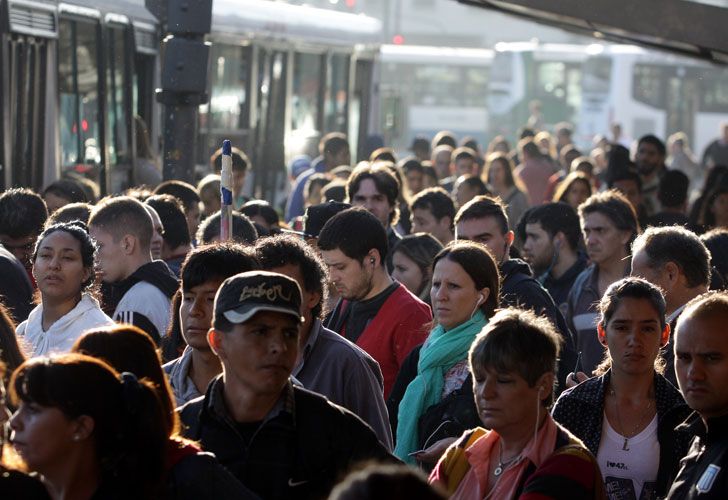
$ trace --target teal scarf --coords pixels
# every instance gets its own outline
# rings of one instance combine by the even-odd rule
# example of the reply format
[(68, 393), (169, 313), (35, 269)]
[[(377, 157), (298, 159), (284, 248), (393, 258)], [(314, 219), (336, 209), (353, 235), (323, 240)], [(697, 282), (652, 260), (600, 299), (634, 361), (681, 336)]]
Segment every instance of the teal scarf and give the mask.
[(414, 464), (416, 460), (408, 455), (418, 449), (418, 423), (421, 416), (429, 407), (440, 402), (446, 372), (456, 364), (466, 358), (470, 347), (475, 337), (488, 322), (482, 311), (478, 310), (469, 320), (453, 329), (446, 331), (439, 325), (434, 328), (421, 349), (418, 364), (418, 374), (408, 386), (399, 406), (398, 415), (397, 440), (394, 454), (406, 463)]

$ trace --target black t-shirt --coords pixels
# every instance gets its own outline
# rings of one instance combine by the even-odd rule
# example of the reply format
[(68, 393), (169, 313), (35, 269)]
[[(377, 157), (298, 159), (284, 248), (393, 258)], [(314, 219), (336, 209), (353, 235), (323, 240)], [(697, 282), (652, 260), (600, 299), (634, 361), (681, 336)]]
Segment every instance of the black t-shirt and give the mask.
[(343, 301), (339, 303), (325, 326), (339, 333), (344, 329), (344, 337), (355, 343), (372, 320), (378, 313), (384, 303), (395, 290), (399, 287), (399, 283), (395, 281), (378, 295), (366, 301), (349, 301), (344, 311), (341, 310)]

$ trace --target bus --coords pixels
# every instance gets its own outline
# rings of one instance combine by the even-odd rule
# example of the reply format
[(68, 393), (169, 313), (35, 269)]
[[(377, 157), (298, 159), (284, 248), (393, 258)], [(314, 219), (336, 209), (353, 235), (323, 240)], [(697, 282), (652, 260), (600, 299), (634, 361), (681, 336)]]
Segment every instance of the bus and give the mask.
[(502, 42), (495, 45), (495, 51), (487, 93), (487, 105), (490, 119), (489, 124), (489, 135), (491, 139), (497, 135), (502, 135), (512, 141), (518, 140), (518, 130), (526, 124), (531, 113), (529, 107), (531, 101), (540, 101), (542, 128), (549, 130), (557, 123), (564, 121), (574, 123), (578, 115), (582, 100), (581, 84), (582, 80), (582, 66), (588, 55), (585, 46), (580, 45), (530, 42)]
[(403, 155), (416, 136), (433, 137), (439, 130), (449, 130), (461, 137), (472, 136), (484, 145), (487, 133), (488, 117), (485, 89), (488, 82), (494, 55), (492, 49), (454, 48), (404, 45), (382, 45), (380, 52), (380, 82), (379, 97), (381, 105), (379, 124), (383, 142)]
[(598, 134), (606, 136), (612, 123), (619, 123), (627, 142), (649, 133), (664, 139), (678, 131), (686, 133), (693, 151), (700, 152), (719, 134), (719, 124), (728, 118), (728, 70), (705, 62), (667, 53), (648, 51), (637, 46), (623, 45), (593, 44), (588, 47), (589, 56), (584, 65), (582, 92), (583, 105), (577, 121), (578, 134), (587, 140)]
[(248, 194), (276, 203), (284, 194), (287, 180), (284, 165), (298, 154), (318, 155), (317, 145), (324, 132), (343, 132), (348, 136), (353, 156), (363, 159), (376, 97), (374, 82), (375, 61), (382, 35), (381, 21), (367, 16), (261, 0), (214, 0), (213, 8), (209, 81), (210, 103), (200, 107), (200, 122), (197, 163), (205, 169), (210, 156), (226, 138), (248, 153), (254, 166), (253, 181), (245, 184), (257, 188)]
[[(136, 134), (141, 120), (148, 128), (151, 148), (159, 154), (162, 107), (155, 99), (155, 91), (160, 85), (160, 24), (140, 0), (99, 1), (95, 0), (0, 0), (0, 105), (0, 190), (19, 185), (40, 190), (62, 175), (80, 175), (98, 182), (101, 194), (117, 193), (135, 184), (134, 167), (139, 157)], [(200, 107), (197, 158), (201, 173), (207, 173), (210, 156), (226, 137), (251, 156), (256, 195), (275, 202), (274, 196), (285, 182), (285, 162), (298, 153), (316, 153), (315, 146), (323, 132), (336, 131), (348, 133), (354, 153), (362, 148), (370, 128), (376, 94), (373, 83), (374, 63), (381, 38), (381, 22), (366, 16), (260, 0), (214, 0), (212, 30), (207, 39), (212, 42), (208, 78), (209, 103)]]

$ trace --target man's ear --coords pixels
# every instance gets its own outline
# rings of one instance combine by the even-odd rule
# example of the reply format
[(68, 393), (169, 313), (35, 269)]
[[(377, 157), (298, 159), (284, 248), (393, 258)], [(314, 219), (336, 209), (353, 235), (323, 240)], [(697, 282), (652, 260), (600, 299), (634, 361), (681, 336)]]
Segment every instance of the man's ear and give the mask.
[(515, 238), (515, 235), (513, 231), (511, 230), (510, 230), (506, 233), (505, 238), (506, 242), (510, 248), (511, 244), (512, 245)]
[(125, 255), (130, 255), (134, 253), (137, 243), (137, 238), (130, 234), (126, 234), (121, 238), (120, 243), (121, 248)]
[(679, 279), (680, 275), (680, 268), (675, 262), (669, 261), (664, 265), (664, 269), (663, 271), (665, 276), (671, 285), (676, 283)]
[(207, 340), (213, 353), (219, 357), (221, 357), (221, 353), (224, 351), (222, 338), (222, 333), (213, 328), (209, 328), (207, 335)]

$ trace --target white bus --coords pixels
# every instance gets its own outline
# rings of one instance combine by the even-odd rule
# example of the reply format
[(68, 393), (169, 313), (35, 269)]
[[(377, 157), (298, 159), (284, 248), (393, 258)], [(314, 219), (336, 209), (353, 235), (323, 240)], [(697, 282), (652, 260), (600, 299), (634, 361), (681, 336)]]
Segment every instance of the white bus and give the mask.
[(385, 144), (389, 145), (401, 154), (405, 153), (413, 138), (419, 135), (430, 138), (441, 130), (450, 130), (459, 137), (472, 136), (484, 145), (487, 135), (488, 116), (485, 93), (494, 53), (488, 49), (395, 45), (382, 45), (380, 56), (380, 131)]
[(582, 66), (588, 55), (585, 46), (581, 45), (529, 42), (502, 43), (495, 44), (495, 52), (488, 89), (487, 102), (490, 119), (490, 139), (496, 135), (503, 135), (513, 142), (517, 137), (518, 129), (526, 125), (530, 115), (529, 102), (536, 100), (540, 101), (542, 113), (542, 128), (550, 131), (557, 122), (567, 121), (573, 123), (577, 117), (581, 104)]
[(595, 44), (588, 47), (589, 56), (584, 65), (582, 106), (577, 122), (579, 135), (586, 139), (598, 134), (607, 135), (611, 122), (620, 123), (626, 141), (651, 133), (665, 140), (670, 134), (680, 131), (686, 133), (695, 152), (700, 153), (711, 140), (718, 136), (720, 122), (728, 119), (728, 70), (696, 60), (665, 53), (650, 51), (631, 45), (609, 45)]

